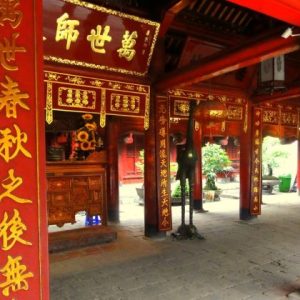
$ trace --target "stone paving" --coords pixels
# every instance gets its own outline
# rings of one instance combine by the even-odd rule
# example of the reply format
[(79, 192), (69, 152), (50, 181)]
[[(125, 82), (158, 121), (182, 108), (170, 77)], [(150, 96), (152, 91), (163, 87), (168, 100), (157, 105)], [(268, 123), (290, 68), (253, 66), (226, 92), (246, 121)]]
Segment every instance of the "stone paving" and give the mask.
[[(263, 199), (262, 215), (256, 219), (247, 222), (238, 220), (239, 199), (223, 198), (218, 202), (204, 204), (204, 208), (210, 212), (203, 214), (194, 214), (195, 225), (206, 240), (173, 240), (169, 232), (165, 239), (148, 239), (143, 236), (143, 206), (126, 203), (121, 207), (121, 221), (119, 225), (112, 225), (118, 232), (117, 242), (53, 254), (50, 257), (50, 274), (51, 300), (77, 300), (158, 299), (217, 299), (249, 299), (253, 300), (268, 299), (300, 299), (300, 242), (299, 238), (300, 226), (300, 197), (295, 193), (278, 193), (274, 195), (265, 195)], [(180, 206), (172, 207), (174, 232), (180, 223)]]

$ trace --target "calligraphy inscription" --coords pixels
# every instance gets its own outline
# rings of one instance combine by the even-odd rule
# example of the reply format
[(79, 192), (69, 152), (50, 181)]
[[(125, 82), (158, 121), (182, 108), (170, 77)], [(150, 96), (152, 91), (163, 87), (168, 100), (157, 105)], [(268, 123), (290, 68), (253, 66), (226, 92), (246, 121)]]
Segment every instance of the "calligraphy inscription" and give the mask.
[(138, 96), (130, 95), (126, 95), (114, 93), (111, 94), (110, 104), (111, 102), (110, 109), (111, 111), (120, 112), (134, 113), (138, 114), (140, 111), (140, 97)]
[(71, 107), (82, 108), (95, 109), (96, 107), (96, 92), (94, 91), (82, 89), (74, 88), (59, 87), (58, 90), (58, 106), (65, 107)]
[[(12, 160), (16, 160), (20, 155), (31, 160), (32, 155), (27, 148), (27, 142), (31, 137), (21, 125), (20, 119), (27, 116), (21, 113), (30, 111), (30, 95), (26, 91), (22, 91), (21, 85), (14, 77), (15, 74), (20, 75), (19, 68), (18, 59), (28, 51), (19, 41), (22, 41), (22, 37), (18, 39), (20, 35), (19, 28), (23, 18), (23, 13), (20, 8), (20, 0), (0, 0), (0, 62), (2, 71), (4, 71), (4, 77), (0, 83), (0, 113), (4, 114), (4, 118), (1, 114), (0, 135), (0, 155), (1, 167), (0, 190), (0, 247), (1, 251), (0, 260), (0, 298), (3, 299), (2, 294), (5, 298), (14, 299), (19, 298), (15, 293), (21, 291), (28, 291), (30, 281), (27, 279), (34, 277), (33, 272), (28, 271), (28, 266), (22, 263), (23, 257), (19, 255), (12, 256), (10, 251), (25, 253), (27, 252), (23, 249), (18, 248), (21, 246), (33, 246), (32, 242), (26, 239), (24, 235), (27, 230), (27, 225), (23, 222), (22, 211), (16, 208), (28, 204), (30, 205), (33, 201), (23, 197), (24, 187), (30, 189), (25, 185), (21, 176), (17, 176), (19, 163), (12, 163)], [(4, 122), (12, 118), (15, 122)], [(7, 256), (4, 255), (3, 251), (7, 251)], [(10, 33), (4, 36), (6, 30)], [(13, 211), (9, 208), (12, 207)]]

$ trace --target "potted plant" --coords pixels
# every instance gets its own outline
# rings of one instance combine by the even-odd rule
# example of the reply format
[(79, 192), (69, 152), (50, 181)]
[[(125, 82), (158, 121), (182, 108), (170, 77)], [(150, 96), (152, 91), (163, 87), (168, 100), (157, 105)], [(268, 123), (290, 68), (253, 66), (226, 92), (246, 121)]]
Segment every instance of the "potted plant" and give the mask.
[(228, 156), (225, 150), (220, 147), (222, 146), (215, 144), (207, 143), (202, 149), (202, 169), (204, 174), (206, 178), (206, 183), (203, 189), (203, 196), (204, 200), (211, 201), (215, 201), (220, 200), (220, 196), (221, 190), (217, 188), (216, 183), (216, 174), (225, 170), (231, 165), (231, 161)]
[[(139, 156), (138, 160), (135, 164), (136, 166), (144, 177), (144, 149), (143, 149), (139, 151)], [(139, 198), (139, 204), (143, 205), (144, 203), (144, 183), (140, 186), (142, 187), (137, 187), (136, 190), (137, 194)]]
[[(171, 199), (171, 203), (174, 204), (181, 204), (181, 187), (180, 182), (181, 181), (177, 180), (175, 185), (173, 189), (172, 188)], [(189, 197), (189, 187), (188, 180), (186, 181), (185, 196), (188, 197)]]

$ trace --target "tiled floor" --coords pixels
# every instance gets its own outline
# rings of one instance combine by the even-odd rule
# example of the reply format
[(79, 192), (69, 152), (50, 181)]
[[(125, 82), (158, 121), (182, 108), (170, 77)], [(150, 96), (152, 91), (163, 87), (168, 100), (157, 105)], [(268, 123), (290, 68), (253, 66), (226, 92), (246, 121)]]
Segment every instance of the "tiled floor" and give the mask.
[[(74, 300), (127, 299), (247, 299), (255, 300), (264, 299), (300, 299), (296, 291), (300, 286), (300, 243), (299, 239), (300, 225), (300, 197), (295, 193), (278, 193), (272, 196), (265, 194), (261, 217), (247, 222), (238, 220), (239, 210), (239, 199), (224, 198), (219, 202), (205, 203), (203, 207), (210, 212), (203, 214), (194, 214), (195, 225), (206, 240), (189, 240), (179, 241), (171, 239), (170, 232), (165, 239), (148, 239), (143, 237), (143, 206), (124, 203), (121, 207), (121, 221), (119, 225), (112, 225), (118, 232), (118, 240), (112, 243), (50, 255), (50, 273), (51, 299), (56, 300), (70, 299)], [(172, 208), (174, 231), (180, 225), (180, 207), (176, 206)]]

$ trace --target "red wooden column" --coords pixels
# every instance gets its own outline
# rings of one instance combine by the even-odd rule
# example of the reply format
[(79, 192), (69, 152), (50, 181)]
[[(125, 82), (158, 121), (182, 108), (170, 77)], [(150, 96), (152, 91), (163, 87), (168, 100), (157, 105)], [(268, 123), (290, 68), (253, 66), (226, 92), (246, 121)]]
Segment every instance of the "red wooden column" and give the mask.
[[(300, 195), (300, 139), (298, 136), (298, 154), (297, 169), (297, 183), (298, 195)], [(297, 129), (298, 131), (299, 133), (299, 128)]]
[(107, 125), (106, 137), (108, 148), (107, 147), (108, 170), (108, 178), (107, 176), (108, 184), (108, 197), (107, 201), (108, 201), (107, 205), (108, 209), (108, 220), (112, 222), (119, 222), (119, 190), (118, 155), (118, 148), (119, 126), (118, 121), (112, 118), (108, 120)]
[(199, 212), (206, 212), (203, 208), (202, 186), (202, 127), (200, 123), (196, 121), (195, 123), (194, 138), (194, 143), (196, 151), (197, 151), (198, 159), (196, 166), (195, 174), (194, 193), (194, 210), (196, 210)]
[(48, 239), (45, 184), (45, 119), (43, 90), (42, 21), (42, 1), (27, 0), (10, 2), (1, 1), (0, 30), (1, 57), (0, 62), (0, 299), (49, 299)]
[(252, 147), (251, 149), (252, 120), (251, 122), (252, 116), (250, 104), (251, 103), (247, 103), (245, 108), (243, 128), (240, 137), (240, 220), (246, 220), (251, 218), (250, 210), (251, 196), (251, 153)]
[(170, 181), (169, 158), (169, 102), (167, 96), (158, 96), (152, 95), (150, 110), (150, 124), (149, 128), (145, 133), (145, 172), (144, 176), (145, 184), (145, 236), (152, 237), (165, 235), (165, 232), (172, 229), (170, 193)]

